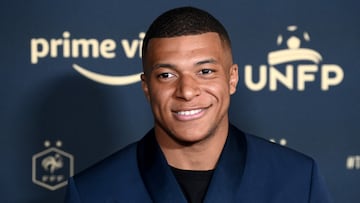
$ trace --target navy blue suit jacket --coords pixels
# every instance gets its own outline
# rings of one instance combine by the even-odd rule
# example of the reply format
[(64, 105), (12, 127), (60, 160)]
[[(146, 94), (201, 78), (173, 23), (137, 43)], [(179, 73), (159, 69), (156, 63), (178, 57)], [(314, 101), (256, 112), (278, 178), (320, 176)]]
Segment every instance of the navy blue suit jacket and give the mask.
[[(326, 188), (314, 160), (302, 154), (260, 138), (243, 133), (234, 127), (230, 125), (228, 138), (216, 167), (205, 197), (204, 202), (220, 202), (271, 203), (303, 203), (307, 202), (320, 203), (330, 202)], [(132, 144), (109, 157), (92, 167), (80, 173), (69, 179), (66, 198), (65, 202), (71, 203), (114, 202), (138, 202), (144, 203), (149, 202), (164, 203), (187, 202), (156, 140), (152, 130), (137, 143)]]

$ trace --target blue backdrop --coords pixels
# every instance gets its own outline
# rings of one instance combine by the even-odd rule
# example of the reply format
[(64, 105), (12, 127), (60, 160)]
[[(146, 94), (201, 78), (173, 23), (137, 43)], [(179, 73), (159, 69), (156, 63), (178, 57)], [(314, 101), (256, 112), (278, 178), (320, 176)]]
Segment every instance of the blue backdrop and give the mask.
[(243, 130), (297, 150), (314, 157), (317, 161), (336, 202), (360, 202), (360, 196), (360, 93), (359, 89), (360, 65), (360, 2), (353, 0), (329, 1), (291, 0), (229, 0), (215, 1), (195, 0), (191, 1), (179, 0), (162, 1), (158, 0), (106, 1), (85, 0), (41, 1), (14, 0), (1, 2), (0, 13), (1, 24), (0, 99), (0, 157), (2, 161), (0, 169), (0, 202), (63, 202), (66, 178), (84, 169), (126, 145), (141, 138), (152, 125), (153, 121), (149, 106), (144, 96), (137, 76), (141, 71), (141, 59), (140, 50), (144, 33), (152, 20), (165, 10), (178, 6), (191, 5), (207, 10), (225, 24), (232, 39), (234, 59), (239, 66), (240, 80), (236, 93), (232, 98), (230, 117), (233, 123)]

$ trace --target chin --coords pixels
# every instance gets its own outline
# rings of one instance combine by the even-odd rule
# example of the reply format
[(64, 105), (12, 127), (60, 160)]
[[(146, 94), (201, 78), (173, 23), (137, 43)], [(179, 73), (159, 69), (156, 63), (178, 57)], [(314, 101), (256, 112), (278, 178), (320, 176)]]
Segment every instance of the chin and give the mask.
[(186, 132), (185, 135), (192, 135), (190, 136), (182, 136), (178, 134), (172, 134), (171, 136), (174, 141), (181, 145), (186, 146), (190, 146), (195, 144), (200, 143), (208, 139), (213, 135), (209, 133), (203, 134), (199, 134), (195, 135), (191, 133), (193, 132)]

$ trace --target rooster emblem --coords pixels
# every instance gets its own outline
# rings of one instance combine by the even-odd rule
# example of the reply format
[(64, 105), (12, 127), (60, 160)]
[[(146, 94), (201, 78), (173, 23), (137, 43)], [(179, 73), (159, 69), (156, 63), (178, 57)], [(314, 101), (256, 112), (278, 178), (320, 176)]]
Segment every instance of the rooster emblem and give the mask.
[(61, 155), (60, 155), (56, 153), (54, 156), (50, 156), (52, 155), (46, 157), (42, 160), (41, 164), (45, 171), (50, 171), (51, 174), (53, 174), (55, 170), (56, 170), (63, 167), (63, 161)]

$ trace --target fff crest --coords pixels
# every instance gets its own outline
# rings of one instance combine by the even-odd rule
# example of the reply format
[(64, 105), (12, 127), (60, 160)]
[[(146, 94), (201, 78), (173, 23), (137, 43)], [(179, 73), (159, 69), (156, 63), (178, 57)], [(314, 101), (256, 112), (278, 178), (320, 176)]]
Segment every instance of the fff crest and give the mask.
[(48, 148), (32, 156), (32, 179), (33, 183), (45, 188), (53, 191), (58, 189), (66, 185), (67, 185), (67, 179), (74, 174), (74, 156), (57, 148), (62, 146), (62, 142), (57, 140), (56, 145), (58, 147), (50, 147), (50, 142), (45, 140), (44, 145)]

